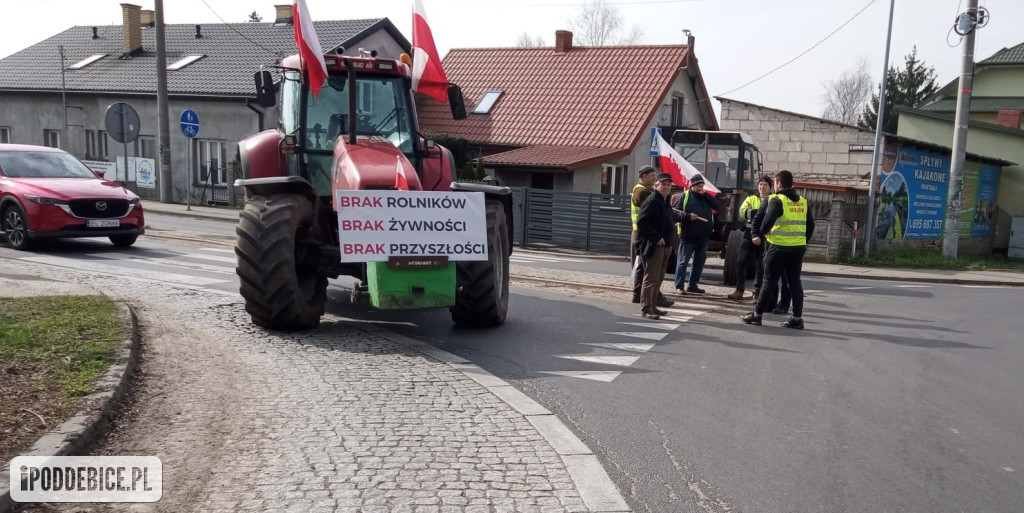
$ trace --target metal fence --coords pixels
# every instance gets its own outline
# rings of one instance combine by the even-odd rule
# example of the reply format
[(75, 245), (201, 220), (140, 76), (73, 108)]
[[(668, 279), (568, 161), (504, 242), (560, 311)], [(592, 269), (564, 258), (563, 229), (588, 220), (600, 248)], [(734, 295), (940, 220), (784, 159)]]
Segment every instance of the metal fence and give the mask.
[(514, 228), (514, 242), (521, 246), (550, 246), (609, 254), (628, 255), (631, 234), (630, 199), (629, 195), (611, 195), (568, 192), (523, 188), (513, 188)]

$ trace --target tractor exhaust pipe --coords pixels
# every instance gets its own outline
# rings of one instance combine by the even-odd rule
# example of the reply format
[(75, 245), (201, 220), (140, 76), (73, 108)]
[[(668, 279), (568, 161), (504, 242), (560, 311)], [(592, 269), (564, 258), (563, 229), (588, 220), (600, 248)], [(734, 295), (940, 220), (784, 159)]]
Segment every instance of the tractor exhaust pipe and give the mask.
[(348, 87), (348, 124), (349, 144), (354, 146), (357, 142), (356, 131), (357, 124), (356, 113), (357, 92), (356, 89), (357, 85), (355, 69), (350, 59), (345, 59), (345, 63), (347, 71)]

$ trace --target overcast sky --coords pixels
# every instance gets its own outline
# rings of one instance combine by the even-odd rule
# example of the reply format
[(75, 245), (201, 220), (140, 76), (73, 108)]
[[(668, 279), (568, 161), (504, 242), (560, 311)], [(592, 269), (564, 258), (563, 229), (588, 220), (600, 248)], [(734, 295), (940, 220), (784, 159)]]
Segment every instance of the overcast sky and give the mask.
[[(823, 84), (866, 59), (876, 84), (882, 72), (889, 0), (605, 0), (619, 10), (628, 25), (639, 25), (644, 35), (643, 44), (677, 44), (686, 41), (682, 29), (690, 29), (696, 37), (694, 49), (710, 94), (815, 116), (822, 114)], [(568, 21), (579, 13), (584, 0), (422, 0), (441, 56), (452, 48), (512, 46), (523, 32), (542, 37), (547, 45), (554, 45), (554, 31), (568, 28)], [(896, 0), (890, 63), (899, 65), (916, 44), (919, 56), (936, 70), (941, 85), (959, 77), (962, 50), (957, 37), (949, 31), (958, 12), (966, 7), (957, 0)], [(121, 24), (121, 10), (118, 0), (2, 0), (4, 16), (0, 17), (0, 57), (6, 56), (73, 26)], [(285, 3), (289, 0), (164, 0), (166, 23), (220, 23), (218, 16), (230, 22), (244, 22), (255, 8), (266, 22), (274, 20), (274, 3)], [(306, 0), (314, 20), (388, 17), (411, 41), (412, 0)], [(981, 0), (981, 5), (991, 10), (991, 22), (977, 33), (976, 60), (982, 60), (1000, 49), (1024, 42), (1020, 24), (1024, 19), (1024, 0)], [(732, 91), (806, 51), (867, 6), (859, 16), (811, 51), (780, 70), (738, 90)], [(144, 9), (153, 9), (153, 0), (137, 1)]]

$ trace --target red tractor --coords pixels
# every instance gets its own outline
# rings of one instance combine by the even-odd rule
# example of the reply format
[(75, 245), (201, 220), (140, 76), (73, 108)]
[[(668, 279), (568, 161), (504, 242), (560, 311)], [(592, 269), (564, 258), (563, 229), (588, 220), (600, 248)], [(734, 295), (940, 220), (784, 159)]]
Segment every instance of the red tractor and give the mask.
[[(239, 143), (239, 157), (244, 178), (234, 182), (245, 189), (246, 202), (237, 227), (237, 272), (246, 309), (255, 324), (269, 329), (299, 330), (317, 327), (326, 305), (328, 279), (351, 275), (359, 280), (352, 295), (368, 295), (373, 305), (383, 309), (449, 307), (453, 321), (458, 325), (495, 326), (505, 321), (508, 304), (512, 222), (511, 199), (509, 188), (453, 181), (454, 162), (451, 152), (420, 135), (407, 55), (398, 60), (377, 58), (375, 54), (363, 53), (358, 57), (325, 55), (329, 76), (317, 95), (312, 93), (298, 54), (282, 60), (280, 85), (275, 85), (269, 70), (255, 74), (259, 101), (266, 108), (280, 103), (278, 128), (256, 134)], [(428, 191), (463, 191), (483, 198), (486, 221), (486, 260), (449, 261), (449, 255), (437, 254), (418, 260), (420, 267), (401, 266), (402, 258), (361, 262), (343, 261), (341, 248), (350, 235), (339, 226), (339, 196), (346, 191), (396, 191), (396, 166), (409, 186), (409, 196)], [(448, 97), (455, 120), (466, 117), (460, 89), (452, 84)], [(452, 209), (450, 216), (457, 220), (468, 213)]]

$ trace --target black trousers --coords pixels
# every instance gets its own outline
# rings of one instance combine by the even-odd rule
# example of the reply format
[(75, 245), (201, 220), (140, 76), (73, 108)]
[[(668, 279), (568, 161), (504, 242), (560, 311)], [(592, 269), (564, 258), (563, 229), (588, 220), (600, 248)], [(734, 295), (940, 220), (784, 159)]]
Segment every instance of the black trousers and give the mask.
[[(806, 252), (806, 246), (783, 246), (771, 245), (766, 252), (764, 263), (765, 269), (765, 275), (755, 312), (759, 315), (766, 311), (778, 293), (778, 282), (784, 276), (788, 280), (789, 290), (793, 308), (793, 317), (802, 317), (804, 295), (800, 276), (803, 258)], [(786, 300), (784, 295), (782, 302)]]
[(760, 291), (763, 282), (764, 268), (763, 262), (764, 258), (764, 245), (754, 245), (750, 239), (744, 238), (741, 247), (740, 257), (738, 262), (739, 268), (737, 274), (737, 284), (736, 291), (745, 291), (745, 282), (749, 278), (746, 274), (752, 259), (754, 268), (754, 291)]

